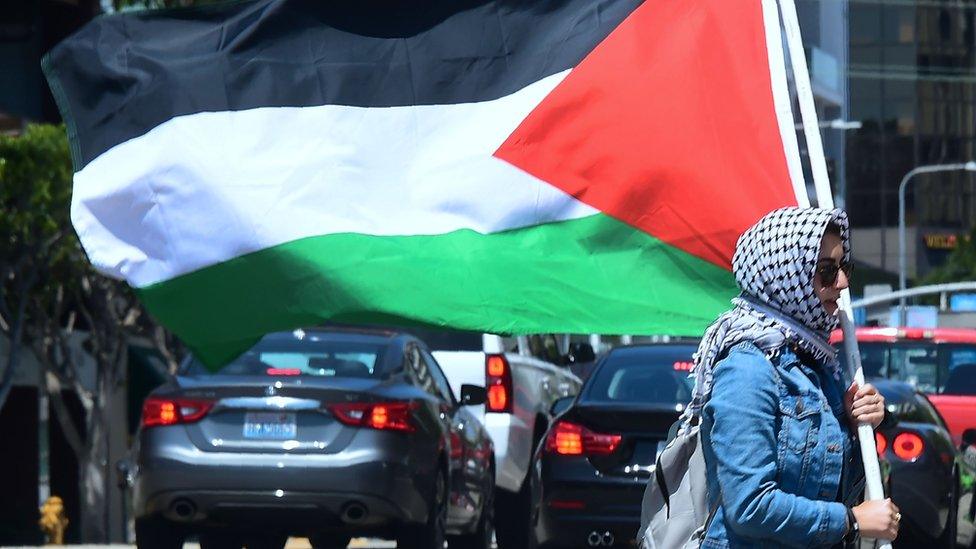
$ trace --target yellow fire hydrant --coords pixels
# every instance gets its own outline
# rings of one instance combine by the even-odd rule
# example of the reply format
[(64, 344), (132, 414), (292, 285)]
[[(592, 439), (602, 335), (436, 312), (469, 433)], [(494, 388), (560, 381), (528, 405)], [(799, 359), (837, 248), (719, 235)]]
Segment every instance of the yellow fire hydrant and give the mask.
[(64, 545), (64, 535), (69, 522), (65, 514), (63, 500), (57, 496), (51, 496), (40, 506), (40, 518), (38, 522), (41, 529), (47, 537), (48, 544), (57, 545)]

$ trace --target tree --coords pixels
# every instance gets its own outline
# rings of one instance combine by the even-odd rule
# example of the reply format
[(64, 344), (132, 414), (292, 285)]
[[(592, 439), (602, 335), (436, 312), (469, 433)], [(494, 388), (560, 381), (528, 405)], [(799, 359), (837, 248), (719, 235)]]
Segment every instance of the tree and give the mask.
[(69, 224), (66, 205), (70, 197), (71, 166), (67, 143), (63, 129), (52, 126), (32, 126), (20, 137), (0, 136), (0, 332), (9, 342), (6, 364), (0, 383), (0, 410), (5, 402), (21, 359), (27, 321), (28, 309), (32, 299), (42, 296), (46, 290), (46, 273), (52, 265), (63, 261)]
[[(56, 419), (80, 465), (82, 536), (88, 542), (109, 541), (106, 502), (112, 486), (112, 465), (108, 459), (107, 417), (111, 413), (109, 396), (118, 389), (124, 378), (129, 341), (135, 337), (152, 340), (174, 370), (180, 347), (173, 337), (152, 321), (129, 287), (123, 283), (100, 275), (92, 269), (70, 224), (69, 211), (72, 171), (64, 127), (37, 125), (29, 126), (22, 136), (0, 136), (0, 332), (11, 342), (0, 387), (0, 405), (8, 391), (24, 348), (29, 348), (42, 366), (42, 376)], [(84, 410), (84, 429), (76, 427), (61, 396), (63, 387), (75, 392)], [(95, 363), (95, 388), (83, 386), (80, 375), (85, 357), (79, 353), (79, 346)]]
[(976, 226), (968, 234), (958, 237), (956, 247), (950, 254), (946, 262), (941, 266), (932, 270), (919, 284), (935, 284), (968, 281), (976, 280)]

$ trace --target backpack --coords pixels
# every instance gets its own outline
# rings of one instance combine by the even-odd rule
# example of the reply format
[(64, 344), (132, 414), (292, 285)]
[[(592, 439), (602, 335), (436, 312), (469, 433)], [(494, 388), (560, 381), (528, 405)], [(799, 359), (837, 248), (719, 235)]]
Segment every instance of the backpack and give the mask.
[(695, 415), (685, 422), (685, 418), (679, 419), (671, 429), (674, 434), (656, 460), (653, 478), (649, 481), (644, 493), (641, 508), (641, 524), (637, 538), (640, 549), (696, 549), (700, 547), (717, 508), (717, 504), (708, 510), (706, 470), (700, 434), (701, 415)]

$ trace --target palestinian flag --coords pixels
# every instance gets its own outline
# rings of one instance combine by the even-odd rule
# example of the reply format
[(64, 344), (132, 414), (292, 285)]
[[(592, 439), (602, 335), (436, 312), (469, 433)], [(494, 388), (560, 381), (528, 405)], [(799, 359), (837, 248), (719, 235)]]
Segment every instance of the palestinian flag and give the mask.
[(230, 359), (265, 332), (325, 321), (432, 325), (501, 333), (699, 334), (737, 291), (729, 269), (734, 243), (743, 230), (772, 208), (796, 203), (794, 185), (802, 189), (775, 0), (477, 0), (381, 1), (261, 0), (196, 8), (121, 14), (97, 19), (54, 49), (43, 64), (67, 124), (75, 166), (72, 221), (95, 267), (134, 286), (152, 314), (212, 365)]

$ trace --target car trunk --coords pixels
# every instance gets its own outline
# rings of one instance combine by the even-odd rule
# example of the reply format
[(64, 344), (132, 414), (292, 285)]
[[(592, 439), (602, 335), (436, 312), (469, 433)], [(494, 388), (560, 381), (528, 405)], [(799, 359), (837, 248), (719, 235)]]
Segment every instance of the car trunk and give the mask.
[(357, 428), (340, 423), (329, 410), (328, 405), (347, 402), (372, 402), (382, 399), (376, 392), (382, 382), (370, 379), (300, 376), (281, 378), (249, 376), (197, 376), (179, 378), (180, 392), (167, 396), (205, 399), (213, 402), (213, 408), (199, 421), (186, 425), (187, 431), (195, 446), (203, 451), (317, 453), (327, 454), (339, 451), (348, 444)]
[(611, 404), (605, 403), (587, 403), (583, 402), (576, 405), (566, 419), (580, 424), (598, 433), (620, 435), (621, 439), (616, 449), (608, 456), (590, 456), (589, 459), (593, 466), (604, 475), (625, 477), (650, 476), (657, 456), (664, 445), (670, 428), (680, 415), (675, 406), (646, 406), (630, 403)]

